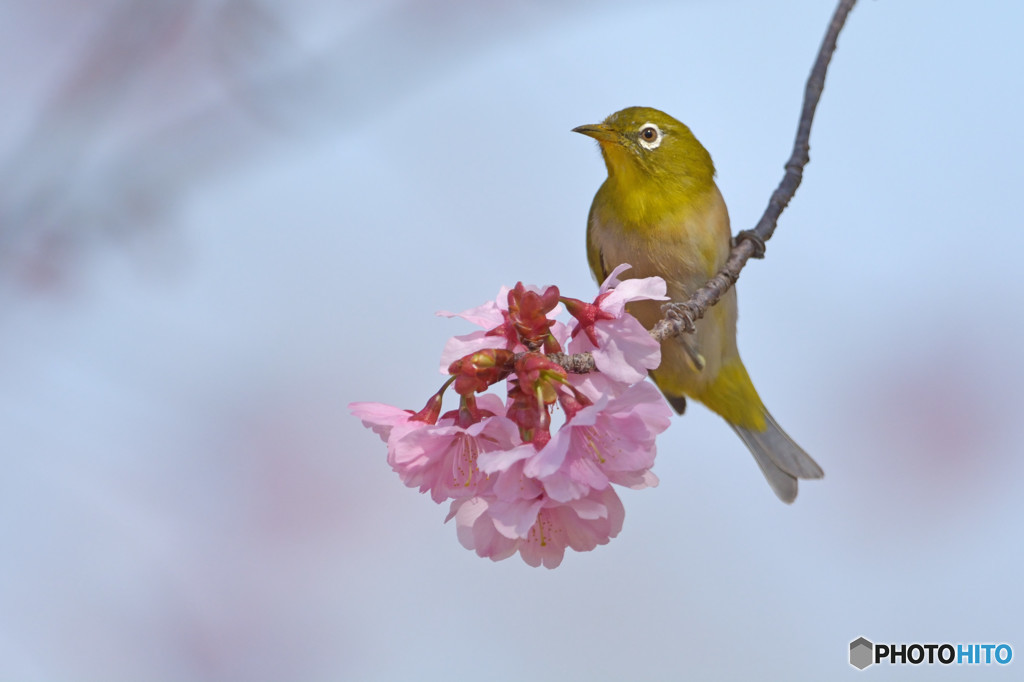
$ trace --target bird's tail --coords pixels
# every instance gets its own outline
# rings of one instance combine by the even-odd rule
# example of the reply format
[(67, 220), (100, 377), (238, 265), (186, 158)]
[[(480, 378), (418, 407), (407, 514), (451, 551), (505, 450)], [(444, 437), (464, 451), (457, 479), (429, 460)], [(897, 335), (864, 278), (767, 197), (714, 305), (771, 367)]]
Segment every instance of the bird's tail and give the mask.
[(815, 479), (824, 477), (823, 470), (807, 453), (784, 432), (767, 410), (762, 407), (765, 429), (749, 428), (730, 423), (732, 427), (748, 447), (772, 489), (781, 500), (788, 504), (796, 499), (798, 488), (797, 479)]

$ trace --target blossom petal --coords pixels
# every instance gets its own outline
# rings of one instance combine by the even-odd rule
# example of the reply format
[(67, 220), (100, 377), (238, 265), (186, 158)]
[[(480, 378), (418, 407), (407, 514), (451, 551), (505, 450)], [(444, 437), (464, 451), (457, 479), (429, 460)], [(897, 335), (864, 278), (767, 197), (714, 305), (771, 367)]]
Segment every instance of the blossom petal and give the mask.
[(470, 354), (487, 349), (504, 349), (508, 346), (505, 337), (500, 335), (488, 335), (486, 331), (477, 331), (467, 334), (450, 338), (446, 343), (441, 355), (440, 364), (440, 373), (448, 374), (451, 363)]
[(350, 413), (359, 418), (366, 427), (374, 431), (383, 441), (387, 442), (393, 427), (397, 425), (406, 423), (414, 413), (409, 410), (405, 410), (381, 403), (371, 402), (353, 402), (348, 405)]
[(602, 343), (600, 347), (592, 351), (597, 368), (612, 379), (626, 383), (635, 383), (643, 380), (647, 375), (647, 370), (656, 369), (661, 363), (661, 346), (636, 319), (631, 317), (623, 317), (596, 325), (596, 330)]
[(614, 288), (620, 284), (620, 281), (618, 275), (633, 267), (628, 263), (622, 263), (615, 267), (600, 285), (599, 290), (599, 294), (602, 294)]
[(532, 444), (524, 444), (513, 448), (505, 450), (496, 450), (481, 454), (478, 458), (478, 465), (484, 473), (491, 474), (507, 470), (515, 463), (532, 456), (536, 452)]
[(454, 317), (459, 317), (485, 329), (490, 329), (501, 324), (503, 320), (503, 316), (499, 307), (496, 301), (489, 301), (481, 305), (467, 310), (460, 313), (455, 313), (447, 311), (437, 311), (436, 316), (451, 318)]

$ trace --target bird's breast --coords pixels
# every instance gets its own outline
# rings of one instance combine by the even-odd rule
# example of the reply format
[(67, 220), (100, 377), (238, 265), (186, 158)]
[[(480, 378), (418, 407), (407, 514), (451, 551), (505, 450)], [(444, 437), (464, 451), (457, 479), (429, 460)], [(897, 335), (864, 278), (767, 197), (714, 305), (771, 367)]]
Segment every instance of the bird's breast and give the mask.
[[(600, 265), (605, 275), (621, 263), (630, 263), (634, 268), (625, 276), (634, 277), (662, 276), (669, 285), (668, 295), (674, 300), (682, 300), (710, 278), (723, 266), (730, 247), (729, 219), (725, 203), (716, 187), (696, 199), (668, 205), (657, 211), (650, 211), (639, 217), (624, 209), (627, 202), (619, 200), (605, 186), (595, 199), (588, 230), (588, 239), (595, 275), (601, 280), (602, 274), (595, 266)], [(593, 262), (597, 256), (601, 263)]]
[[(594, 275), (601, 280), (619, 264), (628, 263), (633, 267), (620, 276), (624, 278), (659, 276), (666, 280), (668, 299), (678, 302), (685, 300), (720, 270), (728, 256), (731, 240), (728, 215), (724, 202), (716, 187), (700, 201), (678, 207), (646, 223), (632, 222), (599, 192), (592, 208), (588, 233), (588, 250)], [(692, 340), (707, 362), (704, 372), (696, 370), (686, 358), (683, 346), (671, 339), (663, 343), (663, 364), (656, 376), (659, 386), (673, 394), (693, 394), (716, 376), (723, 360), (735, 353), (736, 298), (731, 289), (725, 299), (697, 324), (697, 331)], [(629, 304), (628, 309), (645, 327), (650, 328), (662, 317), (661, 302), (640, 301)]]

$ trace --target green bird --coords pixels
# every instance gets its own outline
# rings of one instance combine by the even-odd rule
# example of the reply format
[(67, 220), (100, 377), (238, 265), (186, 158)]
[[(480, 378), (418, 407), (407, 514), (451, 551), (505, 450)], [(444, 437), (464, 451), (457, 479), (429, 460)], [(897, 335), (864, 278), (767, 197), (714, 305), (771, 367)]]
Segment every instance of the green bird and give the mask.
[[(630, 107), (609, 116), (603, 123), (576, 127), (574, 131), (597, 139), (609, 174), (593, 200), (588, 219), (587, 252), (590, 268), (599, 283), (620, 263), (632, 264), (625, 277), (661, 276), (667, 283), (667, 294), (672, 301), (684, 301), (724, 266), (732, 244), (727, 207), (714, 180), (715, 169), (710, 155), (685, 124), (654, 108)], [(662, 362), (650, 375), (676, 411), (682, 415), (688, 397), (700, 402), (725, 419), (749, 448), (775, 494), (787, 504), (797, 497), (799, 479), (822, 478), (821, 467), (779, 427), (761, 400), (740, 357), (736, 341), (737, 303), (735, 286), (696, 325), (696, 334), (667, 339), (662, 344)], [(628, 305), (629, 312), (649, 329), (663, 316), (659, 302), (641, 301)]]

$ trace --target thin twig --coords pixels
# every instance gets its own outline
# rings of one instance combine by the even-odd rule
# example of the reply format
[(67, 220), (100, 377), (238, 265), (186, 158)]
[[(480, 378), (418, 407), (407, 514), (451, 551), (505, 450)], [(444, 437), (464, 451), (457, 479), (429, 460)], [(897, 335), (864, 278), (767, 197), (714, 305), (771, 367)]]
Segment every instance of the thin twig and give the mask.
[(596, 364), (591, 352), (586, 352), (573, 354), (557, 353), (550, 353), (547, 357), (571, 374), (585, 374), (596, 370)]

